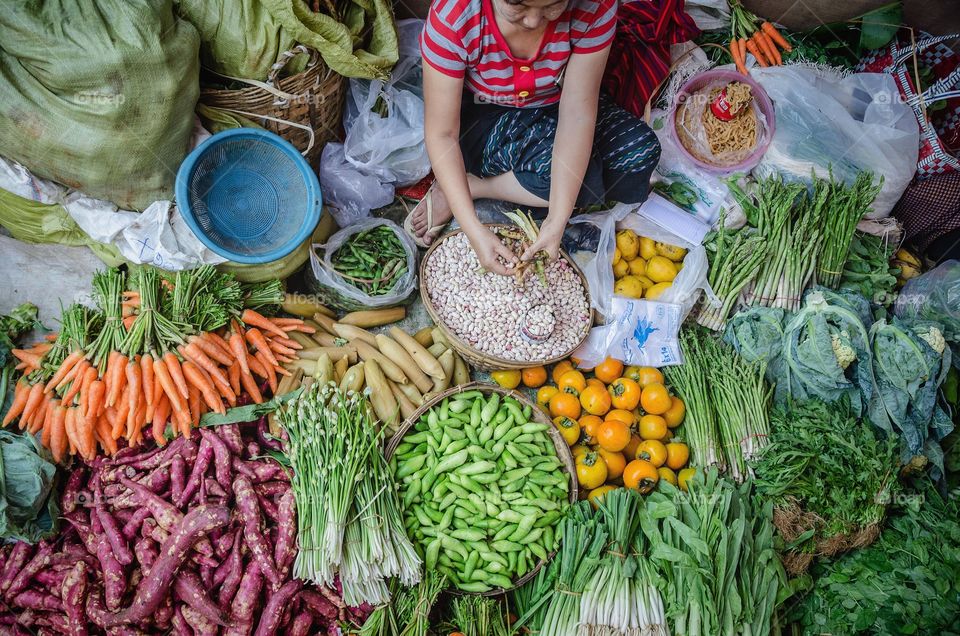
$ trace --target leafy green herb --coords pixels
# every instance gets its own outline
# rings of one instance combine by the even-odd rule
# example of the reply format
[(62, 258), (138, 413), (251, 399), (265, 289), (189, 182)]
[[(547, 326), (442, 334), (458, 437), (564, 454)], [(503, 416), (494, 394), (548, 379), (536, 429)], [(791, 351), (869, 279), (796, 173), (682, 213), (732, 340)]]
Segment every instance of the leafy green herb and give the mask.
[(874, 303), (886, 306), (890, 305), (896, 296), (897, 277), (900, 273), (898, 268), (891, 266), (890, 262), (896, 246), (883, 238), (857, 232), (851, 242), (849, 255), (841, 277), (840, 288), (857, 292)]

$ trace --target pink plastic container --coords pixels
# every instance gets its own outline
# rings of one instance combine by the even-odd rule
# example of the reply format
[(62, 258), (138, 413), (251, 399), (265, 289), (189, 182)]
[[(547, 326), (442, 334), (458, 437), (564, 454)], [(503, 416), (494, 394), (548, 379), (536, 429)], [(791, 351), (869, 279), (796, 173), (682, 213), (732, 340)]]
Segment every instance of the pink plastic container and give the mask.
[[(668, 118), (669, 133), (683, 155), (696, 166), (712, 174), (723, 175), (739, 172), (747, 172), (757, 165), (771, 142), (775, 129), (775, 119), (773, 103), (762, 87), (752, 79), (734, 70), (719, 70), (715, 69), (704, 72), (693, 77), (684, 84), (678, 92)], [(726, 84), (734, 81), (738, 81), (749, 85), (752, 91), (754, 101), (764, 121), (765, 131), (754, 151), (741, 162), (728, 166), (719, 166), (705, 162), (692, 155), (684, 146), (677, 133), (676, 124), (676, 117), (678, 106), (683, 103), (695, 93), (707, 87)]]

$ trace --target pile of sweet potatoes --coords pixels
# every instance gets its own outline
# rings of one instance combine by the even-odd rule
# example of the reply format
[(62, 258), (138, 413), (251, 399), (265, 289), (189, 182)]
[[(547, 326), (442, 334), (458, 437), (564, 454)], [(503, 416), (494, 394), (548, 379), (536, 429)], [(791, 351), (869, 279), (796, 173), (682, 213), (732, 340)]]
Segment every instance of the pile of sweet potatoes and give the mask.
[(361, 622), (365, 612), (344, 607), (335, 591), (308, 586), (290, 576), (296, 552), (296, 510), (287, 475), (277, 462), (260, 458), (260, 445), (234, 424), (203, 429), (189, 439), (180, 437), (163, 448), (121, 450), (113, 458), (98, 458), (89, 466), (75, 467), (63, 489), (60, 505), (66, 522), (60, 536), (35, 546), (19, 543), (2, 547), (0, 559), (0, 633), (133, 634), (165, 632), (187, 635), (337, 634), (337, 622)]

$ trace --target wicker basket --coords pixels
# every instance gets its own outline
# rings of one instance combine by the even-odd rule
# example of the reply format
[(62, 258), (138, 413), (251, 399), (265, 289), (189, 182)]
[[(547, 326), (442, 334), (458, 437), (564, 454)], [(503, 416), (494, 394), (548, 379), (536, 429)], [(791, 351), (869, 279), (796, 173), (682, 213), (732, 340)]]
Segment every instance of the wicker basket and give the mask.
[[(575, 504), (578, 498), (578, 487), (574, 457), (569, 447), (546, 413), (523, 394), (515, 390), (508, 390), (496, 385), (474, 382), (448, 389), (427, 401), (402, 423), (398, 431), (390, 440), (385, 450), (385, 457), (389, 460), (402, 440), (423, 414), (446, 398), (477, 389), (486, 395), (493, 393), (514, 398), (524, 406), (530, 406), (532, 410), (531, 420), (552, 426), (548, 432), (558, 456), (570, 478), (569, 502)], [(554, 555), (555, 551), (548, 554), (547, 559), (541, 560), (528, 572), (514, 582), (514, 587), (507, 589), (496, 589), (479, 594), (483, 596), (498, 596), (517, 588), (533, 578), (537, 573)], [(470, 594), (451, 588), (451, 593), (466, 595)]]
[[(560, 356), (540, 361), (521, 362), (502, 358), (482, 352), (464, 341), (442, 321), (432, 302), (427, 287), (426, 266), (434, 250), (446, 240), (461, 233), (462, 229), (457, 229), (443, 236), (432, 244), (421, 260), (419, 270), (422, 302), (431, 318), (461, 357), (471, 366), (481, 370), (517, 370), (536, 366), (553, 364), (566, 358), (586, 340), (594, 320), (594, 312), (591, 306), (588, 284), (584, 274), (565, 251), (560, 250), (560, 257), (565, 259), (579, 278), (584, 290), (590, 318), (587, 322), (583, 333), (574, 346)], [(513, 227), (505, 224), (487, 224), (484, 226), (491, 229)]]
[[(346, 90), (346, 78), (331, 70), (316, 51), (300, 45), (284, 53), (272, 69), (266, 83), (236, 78), (228, 78), (250, 85), (240, 89), (201, 88), (199, 102), (209, 107), (245, 116), (287, 140), (300, 150), (311, 165), (317, 169), (323, 148), (327, 142), (339, 138)], [(302, 72), (278, 79), (279, 74), (288, 61), (303, 53), (310, 55), (310, 60)]]

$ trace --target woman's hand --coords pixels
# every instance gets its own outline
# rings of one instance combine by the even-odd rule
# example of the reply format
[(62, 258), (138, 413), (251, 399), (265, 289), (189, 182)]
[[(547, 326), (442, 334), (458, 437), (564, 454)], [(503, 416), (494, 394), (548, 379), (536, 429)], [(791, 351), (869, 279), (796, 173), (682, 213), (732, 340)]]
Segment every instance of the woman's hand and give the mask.
[[(465, 230), (469, 240), (482, 266), (487, 270), (505, 276), (513, 274), (513, 269), (518, 263), (516, 256), (494, 233), (484, 226), (480, 225), (472, 230)], [(501, 263), (498, 257), (502, 257), (507, 264)]]
[(541, 226), (539, 235), (536, 241), (527, 248), (521, 256), (521, 260), (526, 261), (533, 260), (538, 252), (542, 251), (546, 252), (548, 256), (548, 260), (552, 261), (558, 257), (560, 245), (565, 227), (565, 222), (561, 224), (553, 224), (549, 218)]

